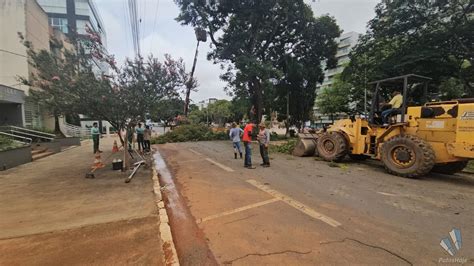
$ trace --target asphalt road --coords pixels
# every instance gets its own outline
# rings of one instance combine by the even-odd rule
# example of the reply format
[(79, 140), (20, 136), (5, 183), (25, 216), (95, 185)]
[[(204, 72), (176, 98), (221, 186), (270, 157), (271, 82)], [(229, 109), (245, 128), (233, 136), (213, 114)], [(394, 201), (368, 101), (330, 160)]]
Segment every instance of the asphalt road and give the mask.
[[(271, 168), (258, 167), (261, 161), (255, 145), (253, 160), (258, 169), (251, 170), (243, 168), (243, 160), (234, 160), (231, 142), (197, 142), (161, 145), (157, 146), (173, 176), (180, 196), (186, 204), (199, 229), (194, 235), (201, 235), (219, 264), (254, 265), (270, 264), (275, 265), (354, 264), (385, 264), (396, 265), (419, 264), (433, 264), (459, 262), (474, 264), (474, 177), (467, 175), (450, 176), (433, 174), (421, 179), (408, 179), (387, 174), (381, 165), (375, 162), (354, 163), (349, 161), (336, 166), (311, 158), (300, 158), (282, 154), (270, 154)], [(460, 229), (462, 237), (462, 246), (452, 257), (440, 245), (441, 239), (449, 237), (449, 232), (454, 228)], [(199, 264), (199, 262), (181, 258), (192, 258), (193, 249), (180, 247), (181, 243), (190, 243), (184, 239), (175, 237), (180, 262), (184, 265)], [(176, 226), (172, 224), (173, 236), (179, 236)]]

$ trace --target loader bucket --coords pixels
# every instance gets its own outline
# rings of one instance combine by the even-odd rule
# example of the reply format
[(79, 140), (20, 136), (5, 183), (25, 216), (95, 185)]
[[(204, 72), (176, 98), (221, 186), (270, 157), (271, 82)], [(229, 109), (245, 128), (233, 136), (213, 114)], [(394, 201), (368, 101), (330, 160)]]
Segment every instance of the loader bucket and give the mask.
[(311, 156), (315, 155), (316, 152), (317, 154), (316, 145), (318, 136), (319, 135), (315, 134), (305, 133), (307, 134), (299, 134), (299, 139), (296, 144), (293, 151), (293, 155), (298, 157)]

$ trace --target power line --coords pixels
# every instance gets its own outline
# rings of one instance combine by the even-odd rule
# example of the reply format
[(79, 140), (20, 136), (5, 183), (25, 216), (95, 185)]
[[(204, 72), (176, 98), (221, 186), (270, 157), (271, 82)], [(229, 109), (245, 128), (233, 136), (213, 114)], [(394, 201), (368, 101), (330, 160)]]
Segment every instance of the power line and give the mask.
[(2, 52), (3, 52), (11, 54), (18, 56), (20, 56), (26, 58), (27, 58), (27, 56), (13, 52), (7, 50), (1, 49), (0, 50)]
[[(129, 12), (127, 2), (127, 0), (122, 1), (124, 13), (125, 26), (128, 26), (130, 22), (129, 16)], [(130, 47), (129, 45), (130, 39), (130, 34), (129, 30), (125, 30), (126, 43), (127, 51)]]
[(132, 37), (135, 53), (137, 57), (140, 56), (140, 45), (139, 38), (140, 34), (138, 21), (137, 16), (137, 7), (136, 0), (128, 0), (130, 17), (130, 24), (132, 31)]
[(156, 0), (157, 3), (155, 11), (153, 26), (151, 33), (152, 35), (150, 45), (150, 53), (151, 51), (154, 40), (154, 36), (153, 33), (155, 32), (157, 20), (158, 13), (159, 7), (159, 0)]

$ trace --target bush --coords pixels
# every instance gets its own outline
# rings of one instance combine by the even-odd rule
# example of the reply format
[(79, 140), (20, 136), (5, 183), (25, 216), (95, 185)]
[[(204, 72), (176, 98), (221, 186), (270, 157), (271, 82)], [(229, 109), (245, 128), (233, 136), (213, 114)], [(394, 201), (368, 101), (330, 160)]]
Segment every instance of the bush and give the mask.
[(286, 154), (291, 154), (296, 144), (297, 140), (298, 139), (291, 139), (286, 142), (286, 143), (279, 145), (270, 145), (270, 151), (273, 152), (285, 153)]
[(188, 124), (177, 127), (172, 131), (165, 133), (165, 134), (151, 140), (151, 144), (160, 144), (178, 142), (198, 141), (221, 140), (225, 140), (229, 139), (227, 132), (212, 132), (207, 126), (198, 124)]
[(0, 151), (4, 151), (17, 148), (24, 146), (26, 145), (22, 143), (14, 140), (10, 138), (4, 136), (0, 136)]

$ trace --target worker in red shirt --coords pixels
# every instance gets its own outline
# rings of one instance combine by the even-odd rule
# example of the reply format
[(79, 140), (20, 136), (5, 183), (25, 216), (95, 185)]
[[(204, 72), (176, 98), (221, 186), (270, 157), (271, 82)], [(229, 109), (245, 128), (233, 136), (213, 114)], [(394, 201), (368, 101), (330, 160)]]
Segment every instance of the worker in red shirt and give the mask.
[(254, 168), (256, 167), (252, 166), (251, 157), (251, 149), (252, 133), (254, 125), (252, 122), (250, 122), (245, 126), (243, 135), (242, 140), (244, 144), (245, 148), (245, 154), (244, 167), (248, 168), (249, 169), (256, 169)]

